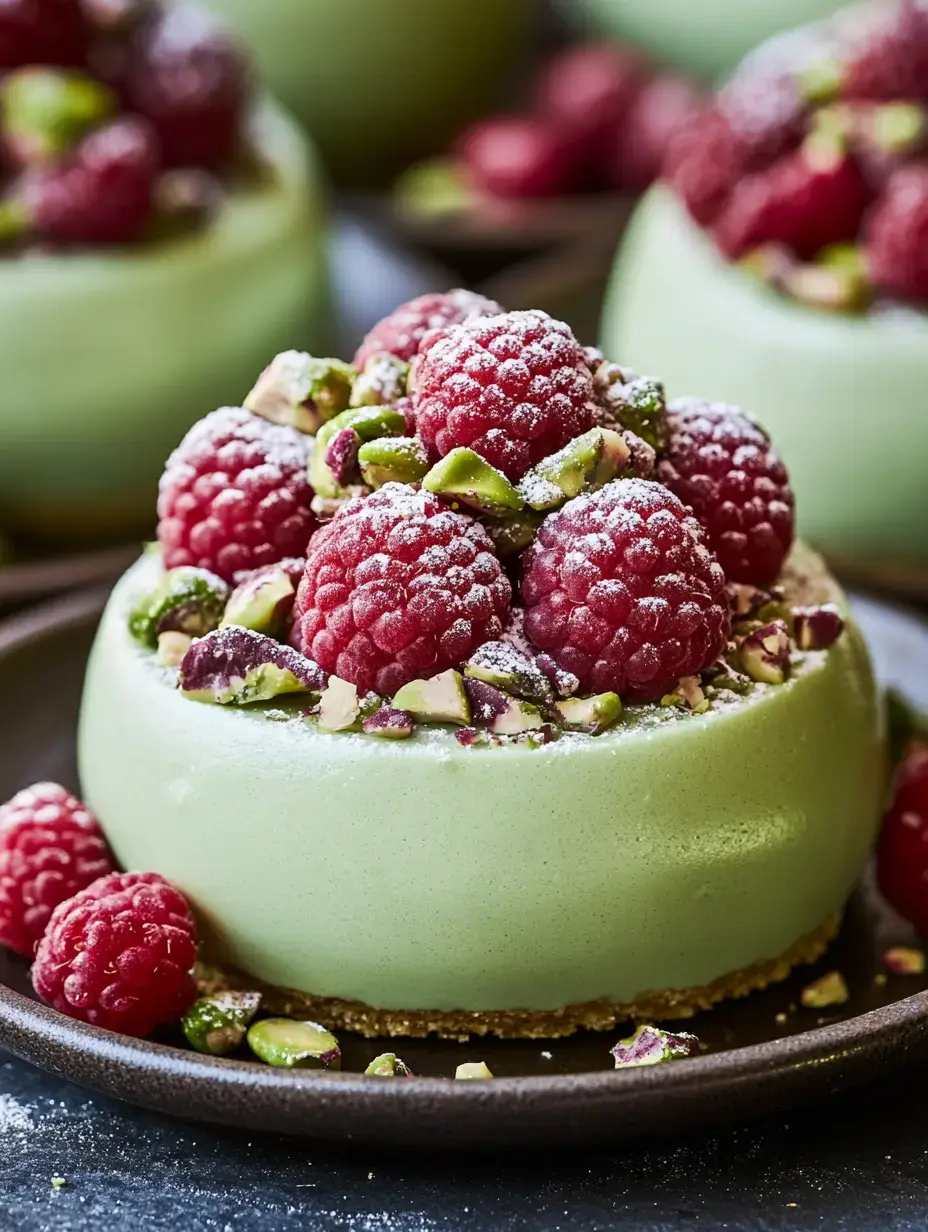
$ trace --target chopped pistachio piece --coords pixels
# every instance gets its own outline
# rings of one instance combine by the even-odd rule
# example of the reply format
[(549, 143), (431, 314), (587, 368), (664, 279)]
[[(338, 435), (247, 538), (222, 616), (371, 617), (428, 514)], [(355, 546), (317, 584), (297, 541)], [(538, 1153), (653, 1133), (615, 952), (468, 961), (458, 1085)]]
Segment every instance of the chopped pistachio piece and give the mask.
[(455, 1074), (455, 1080), (480, 1080), (493, 1078), (493, 1074), (485, 1062), (477, 1062), (463, 1063), (457, 1066)]
[(554, 690), (548, 678), (535, 662), (508, 642), (495, 641), (486, 643), (477, 649), (465, 665), (464, 675), (484, 682), (508, 693), (534, 701), (540, 702), (552, 699)]
[(46, 162), (66, 155), (87, 133), (118, 110), (118, 101), (112, 90), (84, 72), (72, 69), (32, 66), (9, 73), (0, 85), (0, 111), (5, 140), (22, 163)]
[(387, 739), (405, 739), (411, 737), (415, 729), (415, 719), (407, 712), (387, 706), (382, 706), (373, 713), (363, 719), (362, 727), (365, 734)]
[(661, 699), (661, 706), (677, 706), (697, 714), (707, 712), (710, 708), (710, 703), (704, 694), (699, 676), (688, 676), (680, 679), (675, 690)]
[(193, 639), (190, 635), (174, 631), (165, 631), (158, 636), (157, 655), (158, 661), (161, 666), (172, 668), (178, 667), (192, 644)]
[(665, 446), (667, 439), (666, 401), (663, 387), (659, 382), (606, 360), (598, 366), (594, 374), (594, 389), (600, 409), (601, 427), (632, 431), (659, 453)]
[(390, 1077), (408, 1077), (413, 1076), (411, 1071), (401, 1059), (392, 1053), (384, 1053), (374, 1058), (364, 1071), (365, 1076)]
[(633, 1036), (621, 1041), (610, 1050), (615, 1060), (615, 1068), (620, 1069), (647, 1066), (686, 1058), (695, 1055), (700, 1047), (698, 1037), (686, 1032), (668, 1032), (651, 1025), (643, 1025), (638, 1027)]
[(337, 1039), (321, 1025), (310, 1021), (301, 1021), (283, 1018), (273, 1018), (260, 1021), (251, 1026), (247, 1033), (248, 1046), (260, 1059), (275, 1067), (326, 1069), (340, 1069), (341, 1053)]
[(452, 450), (429, 470), (421, 481), (424, 489), (446, 498), (456, 500), (480, 512), (493, 516), (502, 516), (519, 512), (524, 506), (523, 499), (517, 490), (503, 474), (484, 460), (480, 455), (466, 447), (459, 447)]
[(811, 104), (824, 104), (832, 101), (839, 96), (843, 83), (843, 71), (840, 62), (836, 59), (816, 60), (805, 66), (798, 75), (799, 92), (804, 101)]
[(345, 490), (339, 483), (326, 461), (327, 448), (337, 432), (351, 428), (363, 443), (382, 437), (403, 435), (406, 424), (403, 414), (388, 406), (365, 406), (346, 410), (323, 425), (317, 434), (309, 465), (309, 480), (318, 496), (329, 499), (345, 496)]
[(405, 711), (415, 719), (425, 723), (445, 722), (466, 725), (470, 723), (470, 708), (462, 676), (458, 671), (451, 669), (429, 679), (412, 681), (402, 687), (393, 699), (392, 706), (398, 710)]
[(584, 698), (568, 698), (558, 702), (555, 707), (565, 727), (585, 732), (591, 735), (597, 735), (606, 730), (616, 722), (622, 713), (622, 704), (619, 696), (611, 691), (601, 694)]
[(894, 155), (905, 155), (915, 152), (925, 145), (928, 138), (928, 113), (924, 107), (908, 102), (892, 102), (874, 108), (871, 114), (871, 133), (874, 143), (884, 152)]
[(784, 621), (774, 620), (741, 639), (738, 655), (740, 669), (755, 682), (776, 685), (782, 685), (790, 673), (790, 648), (789, 633)]
[(290, 571), (282, 565), (276, 564), (255, 571), (234, 589), (228, 601), (219, 627), (239, 626), (272, 636), (280, 633), (293, 606), (296, 590)]
[(596, 490), (617, 477), (626, 467), (630, 458), (630, 449), (621, 435), (611, 429), (595, 428), (573, 440), (558, 452), (544, 459), (525, 475), (519, 486), (519, 492), (527, 505), (540, 512), (555, 509), (580, 493)]
[(805, 986), (801, 994), (801, 1003), (805, 1008), (819, 1009), (846, 1004), (849, 999), (849, 991), (843, 975), (837, 971), (832, 971)]
[(784, 290), (798, 301), (811, 307), (834, 312), (852, 312), (862, 310), (868, 305), (870, 293), (868, 282), (864, 275), (853, 270), (809, 264), (796, 264), (783, 279)]
[(488, 724), (490, 731), (498, 735), (515, 735), (539, 729), (545, 725), (545, 719), (538, 706), (515, 698), (507, 698), (505, 711), (494, 716)]
[(264, 635), (237, 626), (215, 631), (193, 643), (180, 664), (179, 685), (183, 695), (192, 700), (222, 705), (246, 705), (272, 700), (282, 695), (294, 693), (320, 694), (328, 678), (317, 664), (290, 647), (283, 645)]
[(923, 950), (904, 946), (895, 946), (887, 949), (882, 956), (882, 963), (887, 970), (896, 975), (919, 975), (924, 973), (926, 968), (926, 957)]
[(328, 683), (321, 696), (319, 714), (319, 726), (331, 732), (345, 730), (355, 725), (360, 713), (358, 691), (355, 685), (336, 676), (330, 676)]
[(406, 395), (410, 364), (389, 353), (374, 354), (368, 361), (354, 384), (350, 403), (351, 407), (391, 405)]
[(429, 470), (429, 461), (425, 448), (417, 437), (400, 436), (396, 437), (382, 437), (363, 444), (360, 448), (358, 458), (363, 480), (373, 488), (381, 488), (386, 482), (419, 483)]
[(244, 401), (245, 408), (273, 423), (288, 425), (311, 435), (316, 433), (325, 422), (347, 409), (356, 375), (354, 369), (337, 359), (314, 357), (306, 353), (292, 350), (278, 354), (262, 374)]
[(196, 1051), (213, 1056), (225, 1056), (238, 1048), (261, 1005), (261, 993), (248, 991), (244, 992), (228, 991), (199, 999), (187, 1012), (180, 1023), (188, 1041)]
[(544, 514), (526, 508), (512, 517), (491, 519), (486, 522), (485, 527), (500, 557), (505, 557), (515, 555), (531, 544), (544, 518)]
[(800, 650), (816, 650), (827, 649), (836, 642), (843, 632), (845, 623), (837, 607), (831, 603), (820, 607), (801, 607), (793, 609), (793, 621), (795, 642)]
[(464, 210), (474, 202), (475, 196), (474, 190), (469, 186), (457, 160), (448, 158), (437, 158), (413, 164), (398, 177), (394, 187), (394, 195), (396, 203), (401, 212), (413, 216), (432, 217)]
[(156, 589), (140, 599), (130, 614), (129, 629), (132, 636), (151, 649), (157, 648), (159, 634), (169, 631), (185, 633), (192, 637), (201, 637), (217, 628), (222, 617), (231, 590), (226, 582), (209, 571), (187, 566), (182, 566), (166, 572)]

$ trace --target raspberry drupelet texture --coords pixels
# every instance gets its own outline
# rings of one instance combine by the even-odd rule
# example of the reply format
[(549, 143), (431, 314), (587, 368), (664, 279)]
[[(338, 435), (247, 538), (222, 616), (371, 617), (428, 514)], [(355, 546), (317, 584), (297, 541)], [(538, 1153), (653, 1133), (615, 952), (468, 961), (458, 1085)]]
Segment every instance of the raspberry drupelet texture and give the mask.
[(65, 1014), (100, 1027), (139, 1037), (149, 1034), (157, 1025), (179, 1019), (196, 997), (196, 988), (190, 973), (196, 958), (196, 925), (184, 896), (163, 878), (153, 873), (109, 874), (57, 907), (37, 951), (31, 977), (36, 991), (47, 1003)]
[(928, 744), (912, 744), (897, 772), (894, 795), (885, 817), (877, 853), (877, 871), (880, 890), (893, 907), (906, 919), (911, 922), (922, 937), (928, 937)]
[(274, 425), (240, 408), (221, 408), (195, 424), (168, 461), (161, 483), (158, 504), (158, 536), (167, 569), (186, 564), (208, 569), (230, 582), (241, 572), (271, 564), (287, 557), (303, 557), (315, 521), (309, 507), (313, 495), (306, 478), (309, 438), (287, 426)]
[(56, 907), (113, 869), (105, 839), (94, 816), (82, 803), (56, 783), (40, 783), (20, 792), (0, 809), (0, 943), (31, 959)]
[(539, 311), (522, 311), (481, 319), (434, 334), (422, 342), (416, 371), (418, 433), (432, 456), (438, 459), (460, 445), (471, 448), (510, 479), (519, 480), (535, 463), (555, 452), (593, 426), (595, 409), (592, 379), (584, 351), (567, 325)]
[(498, 638), (509, 612), (511, 587), (485, 529), (473, 519), (445, 508), (437, 497), (401, 484), (389, 483), (374, 494), (351, 502), (312, 537), (295, 608), (293, 644), (327, 670), (365, 690), (389, 696), (412, 679), (432, 676), (463, 661), (483, 643)]
[(928, 164), (914, 164), (899, 169), (889, 179), (883, 196), (869, 218), (866, 239), (866, 248), (871, 278), (880, 289), (901, 299), (928, 306)]
[(708, 541), (729, 581), (764, 586), (776, 581), (794, 539), (794, 499), (787, 471), (764, 431), (734, 407), (685, 397), (670, 404), (668, 420), (670, 435), (667, 451), (659, 466), (659, 479), (692, 511), (707, 533)]
[(613, 482), (594, 493), (577, 497), (546, 519), (526, 554), (522, 590), (525, 607), (525, 631), (535, 646), (550, 655), (560, 668), (577, 676), (584, 691), (615, 691), (629, 701), (655, 701), (673, 690), (681, 677), (696, 674), (716, 660), (726, 645), (731, 626), (723, 571), (706, 544), (703, 530), (676, 496), (656, 482), (632, 479)]
[(448, 292), (425, 294), (401, 305), (371, 329), (362, 342), (353, 360), (354, 367), (360, 370), (376, 354), (389, 353), (409, 363), (417, 354), (421, 340), (431, 331), (462, 323), (476, 317), (497, 315), (504, 312), (500, 305), (485, 297), (464, 289), (456, 289)]
[(898, 4), (874, 8), (861, 27), (844, 68), (843, 96), (854, 99), (890, 102), (900, 100), (928, 103), (928, 9), (917, 0), (902, 0)]
[(34, 64), (57, 65), (77, 65), (83, 61), (87, 40), (87, 22), (79, 0), (5, 0), (0, 6), (0, 69), (4, 70)]

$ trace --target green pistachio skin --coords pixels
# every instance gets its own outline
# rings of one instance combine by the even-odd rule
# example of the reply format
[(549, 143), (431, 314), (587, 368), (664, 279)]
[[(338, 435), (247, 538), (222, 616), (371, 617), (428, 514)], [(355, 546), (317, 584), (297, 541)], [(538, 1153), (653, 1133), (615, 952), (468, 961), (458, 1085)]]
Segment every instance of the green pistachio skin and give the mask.
[(210, 1056), (225, 1056), (236, 1050), (244, 1040), (248, 1029), (261, 1005), (261, 993), (247, 992), (226, 992), (199, 999), (187, 1012), (180, 1023), (187, 1040), (196, 1051)]
[(372, 488), (379, 488), (390, 481), (411, 484), (419, 483), (428, 472), (430, 464), (425, 449), (417, 437), (400, 436), (396, 437), (381, 437), (363, 444), (359, 449), (358, 460), (364, 481)]
[(41, 163), (66, 155), (85, 134), (115, 113), (118, 106), (115, 95), (111, 90), (83, 72), (60, 68), (28, 67), (10, 74), (0, 87), (0, 119), (5, 137), (20, 162)]
[(327, 447), (335, 433), (343, 429), (353, 429), (364, 443), (383, 437), (400, 436), (405, 430), (406, 424), (404, 415), (391, 407), (378, 405), (347, 409), (323, 425), (317, 434), (309, 465), (309, 480), (318, 496), (329, 499), (335, 499), (345, 494), (325, 461)]
[(470, 723), (470, 707), (461, 674), (452, 668), (430, 679), (412, 681), (402, 687), (392, 700), (393, 708), (406, 712), (418, 721), (440, 723), (445, 722), (466, 725)]
[(209, 571), (187, 566), (182, 566), (168, 571), (157, 588), (140, 601), (130, 615), (129, 628), (133, 636), (152, 651), (157, 648), (159, 634), (170, 631), (184, 633), (198, 638), (219, 627), (231, 589), (224, 581)]
[(525, 503), (518, 491), (503, 474), (494, 468), (475, 452), (465, 447), (459, 447), (452, 450), (429, 470), (421, 481), (424, 489), (447, 499), (455, 500), (491, 517), (503, 517), (521, 512)]
[(365, 1076), (378, 1077), (408, 1077), (413, 1076), (411, 1071), (401, 1059), (392, 1053), (384, 1053), (375, 1058), (367, 1067), (364, 1072)]
[(272, 1018), (259, 1021), (250, 1027), (247, 1034), (248, 1045), (257, 1057), (273, 1067), (311, 1069), (341, 1069), (341, 1054), (337, 1039), (319, 1023), (281, 1018)]
[(386, 353), (371, 356), (354, 384), (350, 403), (351, 407), (390, 405), (406, 395), (409, 375), (410, 365), (397, 357)]
[(356, 375), (355, 370), (339, 359), (315, 357), (303, 352), (288, 351), (278, 354), (263, 372), (243, 403), (245, 408), (273, 423), (291, 426), (307, 434), (315, 434), (324, 423), (348, 408)]

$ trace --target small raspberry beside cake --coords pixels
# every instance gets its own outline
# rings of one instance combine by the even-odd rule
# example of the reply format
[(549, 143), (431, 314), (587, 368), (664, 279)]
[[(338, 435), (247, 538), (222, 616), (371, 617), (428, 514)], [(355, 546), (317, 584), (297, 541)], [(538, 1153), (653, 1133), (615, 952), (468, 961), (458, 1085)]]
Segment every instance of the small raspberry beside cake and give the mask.
[(881, 720), (867, 655), (840, 591), (818, 558), (793, 540), (793, 496), (786, 468), (764, 430), (735, 407), (688, 397), (667, 405), (661, 385), (580, 346), (567, 326), (539, 312), (513, 312), (459, 291), (402, 306), (366, 339), (352, 364), (289, 351), (270, 363), (240, 407), (216, 410), (194, 427), (169, 459), (160, 487), (158, 544), (118, 583), (103, 619), (88, 673), (79, 734), (82, 787), (121, 867), (156, 870), (187, 896), (198, 918), (203, 986), (262, 990), (265, 1007), (369, 1034), (554, 1036), (638, 1018), (681, 1016), (763, 986), (825, 950), (875, 840), (885, 776)]
[(773, 433), (790, 464), (800, 507), (800, 531), (832, 555), (880, 565), (923, 566), (928, 556), (928, 509), (920, 459), (927, 440), (922, 392), (928, 368), (928, 8), (900, 0), (888, 5), (851, 10), (827, 23), (778, 38), (748, 58), (703, 117), (673, 143), (663, 184), (648, 195), (634, 218), (617, 263), (603, 321), (604, 344), (636, 365), (661, 373), (673, 394), (701, 388), (750, 408)]
[(84, 540), (146, 533), (163, 457), (177, 438), (208, 408), (233, 397), (268, 354), (292, 344), (321, 346), (327, 331), (320, 191), (312, 155), (294, 125), (270, 103), (258, 99), (246, 52), (214, 19), (196, 10), (145, 3), (109, 4), (102, 0), (14, 0), (0, 10), (0, 140), (5, 151), (0, 189), (0, 363), (5, 377), (0, 417), (0, 529), (26, 542)]

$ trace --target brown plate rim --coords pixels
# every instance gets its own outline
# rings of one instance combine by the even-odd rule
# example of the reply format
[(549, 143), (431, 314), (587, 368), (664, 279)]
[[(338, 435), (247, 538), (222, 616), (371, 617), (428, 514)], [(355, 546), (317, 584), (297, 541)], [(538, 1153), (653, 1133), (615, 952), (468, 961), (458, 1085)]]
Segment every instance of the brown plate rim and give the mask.
[(138, 544), (124, 544), (114, 547), (0, 565), (0, 604), (38, 600), (55, 593), (113, 580), (131, 564), (138, 552)]
[[(459, 1083), (443, 1078), (422, 1077), (384, 1082), (355, 1074), (280, 1071), (252, 1062), (206, 1057), (152, 1041), (135, 1040), (75, 1021), (9, 988), (0, 987), (0, 1047), (64, 1078), (155, 1110), (198, 1120), (253, 1129), (306, 1134), (330, 1141), (431, 1147), (534, 1146), (612, 1140), (719, 1123), (804, 1102), (859, 1083), (928, 1052), (928, 991), (916, 993), (860, 1015), (779, 1039), (716, 1052), (668, 1065), (631, 1070), (495, 1078), (491, 1081)], [(0, 623), (0, 660), (46, 635), (94, 620), (101, 612), (107, 594), (95, 589), (66, 596)], [(925, 621), (906, 611), (927, 632)]]

